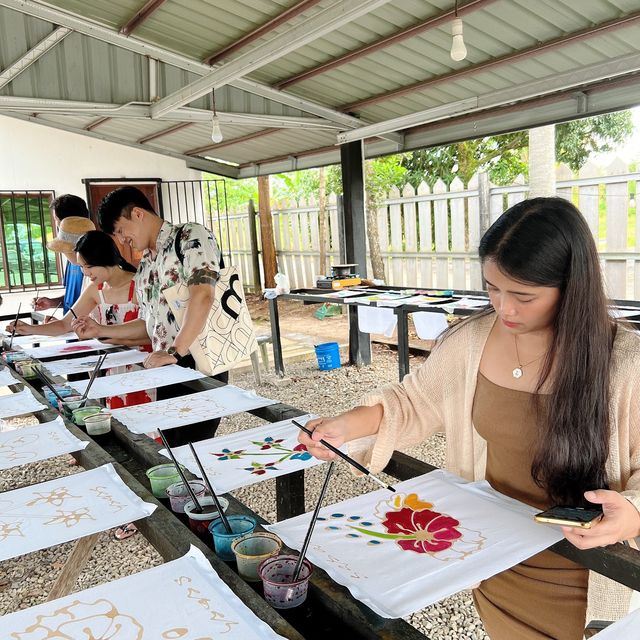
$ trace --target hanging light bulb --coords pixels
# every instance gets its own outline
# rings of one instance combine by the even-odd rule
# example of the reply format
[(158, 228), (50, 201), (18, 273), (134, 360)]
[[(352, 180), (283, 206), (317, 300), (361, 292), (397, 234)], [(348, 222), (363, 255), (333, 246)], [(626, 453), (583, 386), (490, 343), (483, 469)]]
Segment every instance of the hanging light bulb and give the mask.
[(223, 139), (223, 135), (221, 130), (219, 118), (216, 111), (215, 97), (215, 93), (212, 89), (212, 106), (213, 110), (212, 125), (211, 138), (212, 142), (216, 144), (221, 142)]
[(454, 12), (455, 12), (455, 17), (452, 23), (452, 45), (450, 53), (451, 58), (455, 61), (460, 61), (466, 58), (467, 52), (463, 37), (463, 26), (462, 19), (458, 17), (458, 7), (457, 9), (458, 2), (456, 0)]

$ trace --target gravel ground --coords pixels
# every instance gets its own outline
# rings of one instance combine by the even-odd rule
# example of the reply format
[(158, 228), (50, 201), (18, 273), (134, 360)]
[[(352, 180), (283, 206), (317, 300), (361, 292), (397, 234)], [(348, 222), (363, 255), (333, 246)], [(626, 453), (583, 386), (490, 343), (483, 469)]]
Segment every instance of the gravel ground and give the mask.
[[(330, 371), (319, 371), (313, 360), (287, 365), (288, 380), (282, 382), (263, 375), (263, 385), (257, 386), (252, 373), (232, 374), (230, 382), (244, 388), (254, 389), (260, 394), (320, 415), (333, 415), (354, 406), (363, 394), (384, 384), (397, 381), (397, 354), (385, 347), (374, 345), (373, 365), (364, 368), (346, 367)], [(0, 615), (42, 602), (55, 576), (72, 548), (72, 542), (2, 563), (0, 567)], [(140, 534), (119, 543), (113, 539), (111, 532), (105, 531), (89, 563), (75, 585), (76, 591), (137, 572), (161, 563), (160, 557)], [(407, 617), (407, 621), (433, 640), (488, 640), (476, 613), (469, 593), (463, 592)], [(47, 480), (83, 470), (67, 464), (68, 457), (63, 457), (26, 465), (6, 473), (0, 480), (0, 491)], [(338, 463), (325, 500), (326, 505), (376, 489), (369, 479), (353, 477), (346, 464)], [(275, 521), (275, 480), (267, 480), (255, 485), (231, 493), (267, 520)], [(437, 435), (422, 445), (405, 451), (411, 455), (437, 466), (444, 464), (444, 437)], [(314, 508), (324, 474), (323, 466), (306, 471), (306, 510)], [(222, 419), (219, 435), (256, 426), (265, 421), (247, 414), (241, 414)], [(423, 358), (412, 356), (411, 367), (417, 367)]]

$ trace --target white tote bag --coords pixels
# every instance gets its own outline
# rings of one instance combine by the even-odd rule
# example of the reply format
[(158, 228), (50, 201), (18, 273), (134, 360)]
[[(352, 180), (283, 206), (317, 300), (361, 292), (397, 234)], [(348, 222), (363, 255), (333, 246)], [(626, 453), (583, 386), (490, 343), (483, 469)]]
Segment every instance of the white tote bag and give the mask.
[[(258, 348), (252, 320), (247, 308), (241, 279), (235, 266), (225, 267), (221, 259), (221, 268), (215, 287), (215, 297), (203, 329), (189, 349), (199, 371), (210, 376), (229, 370), (240, 361), (246, 358)], [(189, 298), (188, 286), (179, 284), (162, 291), (175, 317), (177, 325), (181, 326)], [(179, 250), (179, 232), (176, 238), (176, 247), (178, 256), (182, 263), (182, 256)]]

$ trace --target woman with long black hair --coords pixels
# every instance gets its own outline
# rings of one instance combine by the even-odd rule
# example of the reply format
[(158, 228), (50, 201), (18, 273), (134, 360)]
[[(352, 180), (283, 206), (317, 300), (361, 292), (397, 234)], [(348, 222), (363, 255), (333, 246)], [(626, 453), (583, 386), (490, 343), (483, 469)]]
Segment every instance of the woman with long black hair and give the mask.
[[(482, 237), (479, 251), (491, 306), (445, 332), (424, 365), (400, 384), (390, 385), (367, 397), (361, 406), (334, 418), (323, 418), (307, 423), (314, 436), (300, 435), (300, 440), (317, 457), (330, 460), (334, 455), (318, 442), (322, 437), (337, 447), (348, 441), (351, 454), (373, 472), (383, 469), (394, 451), (420, 443), (438, 430), (447, 433), (447, 468), (471, 481), (486, 478), (497, 491), (544, 510), (556, 504), (583, 506), (587, 502), (602, 505), (603, 517), (591, 529), (563, 528), (566, 538), (580, 548), (592, 548), (640, 536), (640, 336), (609, 317), (596, 246), (586, 221), (572, 204), (561, 198), (538, 198), (518, 203), (503, 214)], [(474, 591), (474, 602), (492, 640), (582, 639), (586, 619), (613, 619), (627, 613), (631, 591), (547, 550), (481, 583)]]

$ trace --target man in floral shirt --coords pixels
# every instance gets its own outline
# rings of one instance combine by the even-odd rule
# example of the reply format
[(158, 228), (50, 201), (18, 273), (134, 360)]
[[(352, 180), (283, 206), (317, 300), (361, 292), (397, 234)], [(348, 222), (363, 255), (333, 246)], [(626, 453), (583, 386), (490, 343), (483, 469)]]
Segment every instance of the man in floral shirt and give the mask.
[[(150, 368), (177, 363), (182, 366), (196, 368), (194, 360), (188, 349), (203, 329), (214, 300), (215, 286), (220, 268), (220, 250), (212, 233), (196, 222), (175, 226), (156, 215), (146, 196), (138, 188), (125, 186), (112, 191), (102, 201), (98, 210), (98, 218), (102, 230), (117, 237), (120, 241), (143, 253), (135, 278), (136, 294), (140, 310), (139, 320), (106, 327), (93, 325), (83, 317), (74, 322), (74, 329), (82, 338), (104, 336), (111, 338), (151, 339), (153, 351), (144, 362), (145, 367)], [(219, 419), (167, 431), (169, 444), (173, 446), (214, 436)], [(189, 300), (184, 316), (182, 326), (178, 326), (163, 292), (179, 283), (186, 285), (189, 291)], [(158, 389), (158, 400), (183, 394), (178, 387), (162, 387)], [(215, 378), (228, 382), (228, 371)]]

